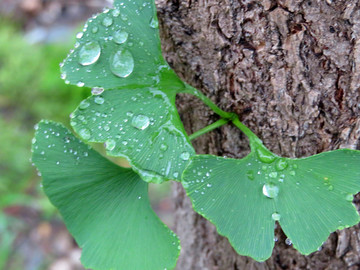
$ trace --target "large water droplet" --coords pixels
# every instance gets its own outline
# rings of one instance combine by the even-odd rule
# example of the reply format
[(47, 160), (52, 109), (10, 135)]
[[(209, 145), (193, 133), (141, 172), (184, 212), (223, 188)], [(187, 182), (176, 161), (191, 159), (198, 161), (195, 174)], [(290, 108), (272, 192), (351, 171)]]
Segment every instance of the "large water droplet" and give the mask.
[(111, 139), (107, 139), (109, 140), (106, 140), (105, 144), (105, 148), (109, 151), (111, 151), (116, 147), (116, 143), (115, 140)]
[(85, 66), (93, 64), (99, 59), (101, 53), (101, 49), (99, 43), (95, 41), (91, 41), (83, 45), (79, 52), (79, 64)]
[(188, 152), (183, 152), (180, 156), (181, 159), (185, 161), (188, 160), (189, 160), (190, 157), (190, 153)]
[(102, 22), (103, 26), (108, 27), (112, 25), (113, 23), (113, 19), (110, 17), (105, 17)]
[(124, 31), (120, 30), (113, 32), (113, 38), (114, 42), (118, 44), (122, 44), (126, 42), (128, 38), (128, 33)]
[(276, 221), (279, 221), (281, 217), (282, 216), (278, 213), (276, 212), (272, 214), (272, 219)]
[(150, 24), (149, 24), (151, 28), (157, 29), (159, 25), (157, 17), (153, 17), (150, 22)]
[(277, 160), (275, 166), (276, 170), (281, 171), (282, 171), (288, 167), (288, 163), (287, 163), (286, 159), (281, 158)]
[(90, 105), (90, 104), (87, 100), (83, 100), (79, 105), (80, 110), (81, 109), (85, 109), (89, 107)]
[(275, 185), (271, 183), (267, 183), (265, 184), (264, 185), (262, 191), (265, 196), (269, 198), (273, 198), (277, 197), (279, 192), (279, 188)]
[(97, 87), (93, 87), (91, 91), (92, 95), (99, 95), (103, 93), (104, 92), (104, 88)]
[(143, 130), (145, 129), (149, 126), (150, 122), (150, 118), (144, 115), (138, 115), (134, 117), (133, 118), (131, 124), (134, 127), (138, 129)]
[(276, 158), (275, 155), (266, 149), (262, 147), (256, 149), (256, 152), (258, 156), (259, 160), (265, 163), (272, 163), (275, 159)]
[(85, 140), (86, 140), (90, 139), (91, 135), (91, 132), (87, 129), (83, 128), (85, 129), (81, 129), (79, 132), (79, 135)]
[(113, 54), (110, 58), (110, 68), (113, 74), (119, 77), (120, 77), (124, 78), (128, 76), (133, 72), (134, 68), (134, 60), (132, 55), (131, 52), (125, 49), (120, 49), (120, 50)]

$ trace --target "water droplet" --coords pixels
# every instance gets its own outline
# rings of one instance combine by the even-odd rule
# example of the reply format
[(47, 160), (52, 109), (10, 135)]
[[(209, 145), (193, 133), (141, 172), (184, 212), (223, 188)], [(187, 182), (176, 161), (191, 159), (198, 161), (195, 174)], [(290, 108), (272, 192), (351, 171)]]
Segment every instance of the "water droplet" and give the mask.
[(84, 82), (80, 81), (76, 84), (78, 87), (82, 87), (86, 84)]
[(276, 158), (275, 155), (266, 149), (262, 147), (258, 148), (256, 150), (259, 160), (265, 163), (272, 163), (275, 159)]
[(272, 214), (272, 219), (276, 221), (279, 221), (281, 217), (281, 215), (279, 213), (275, 212)]
[(150, 22), (150, 24), (149, 24), (151, 28), (157, 29), (159, 25), (157, 17), (153, 17)]
[(248, 171), (247, 171), (246, 175), (249, 180), (254, 180), (255, 179), (254, 172), (255, 171), (250, 170)]
[(278, 174), (277, 172), (270, 172), (269, 175), (269, 177), (275, 179), (273, 178), (277, 178)]
[(185, 161), (188, 160), (189, 160), (190, 157), (190, 153), (188, 152), (183, 152), (180, 156), (181, 159)]
[(86, 140), (90, 139), (91, 135), (91, 132), (87, 129), (83, 128), (85, 129), (81, 129), (79, 132), (79, 135), (85, 140)]
[(96, 34), (98, 31), (98, 27), (96, 26), (94, 26), (91, 31), (92, 31), (92, 33)]
[(294, 171), (290, 171), (289, 173), (291, 176), (295, 176), (296, 174), (296, 172)]
[(132, 55), (131, 52), (125, 49), (120, 49), (120, 50), (113, 54), (110, 58), (110, 68), (113, 74), (119, 77), (120, 77), (124, 78), (128, 76), (133, 72), (134, 68), (134, 60)]
[(143, 130), (147, 128), (150, 124), (150, 118), (144, 115), (138, 115), (134, 117), (133, 118), (131, 124), (134, 127), (138, 129)]
[(85, 66), (93, 64), (99, 59), (101, 53), (101, 49), (99, 43), (95, 41), (91, 41), (83, 45), (79, 52), (79, 64)]
[(83, 32), (80, 32), (76, 34), (76, 38), (79, 39), (81, 39), (83, 36)]
[(164, 182), (164, 178), (160, 175), (156, 173), (151, 171), (141, 170), (140, 173), (141, 178), (145, 181), (148, 182), (160, 184), (160, 183)]
[(160, 149), (162, 151), (166, 151), (168, 148), (169, 147), (165, 144), (161, 144)]
[(120, 14), (120, 10), (119, 9), (115, 9), (112, 11), (112, 15), (115, 17), (118, 17)]
[(350, 194), (347, 194), (345, 198), (346, 198), (347, 201), (351, 201), (352, 203), (353, 199), (353, 195), (349, 193)]
[(100, 105), (104, 103), (104, 98), (100, 96), (96, 96), (94, 100), (95, 103)]
[(263, 187), (262, 191), (265, 196), (269, 198), (273, 198), (277, 197), (279, 192), (279, 188), (275, 185), (271, 183), (267, 183), (263, 185)]
[(106, 140), (105, 144), (105, 148), (109, 151), (111, 151), (116, 147), (116, 143), (115, 140), (111, 139), (107, 139), (109, 140)]
[(292, 241), (288, 238), (287, 237), (285, 241), (286, 245), (290, 245), (288, 246), (292, 245)]
[(110, 126), (106, 125), (105, 124), (104, 129), (105, 131), (109, 131), (110, 130)]
[(174, 172), (173, 176), (176, 180), (179, 175), (179, 173), (178, 172)]
[(79, 109), (85, 109), (89, 107), (90, 105), (90, 104), (87, 100), (83, 100), (79, 105)]
[(329, 185), (328, 190), (331, 191), (335, 188), (331, 185)]
[(113, 32), (113, 38), (114, 42), (118, 44), (122, 44), (126, 42), (128, 38), (128, 36), (129, 36), (127, 32), (120, 30)]
[(279, 159), (276, 162), (275, 166), (276, 170), (281, 171), (282, 171), (288, 167), (288, 163), (287, 163), (286, 159), (281, 159), (283, 158)]
[(93, 87), (91, 91), (92, 95), (99, 95), (103, 93), (104, 92), (104, 88), (97, 87)]
[(112, 25), (113, 23), (113, 19), (110, 17), (105, 17), (102, 22), (103, 26), (108, 27)]

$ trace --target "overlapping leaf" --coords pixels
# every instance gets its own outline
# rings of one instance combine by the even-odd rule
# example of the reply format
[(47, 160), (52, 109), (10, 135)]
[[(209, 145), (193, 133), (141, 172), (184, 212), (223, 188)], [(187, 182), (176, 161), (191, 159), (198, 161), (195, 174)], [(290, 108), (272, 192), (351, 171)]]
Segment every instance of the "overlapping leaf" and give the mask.
[(97, 96), (93, 96), (82, 102), (73, 115), (71, 122), (76, 132), (85, 140), (92, 142), (105, 142), (106, 148), (109, 155), (126, 157), (130, 162), (134, 170), (138, 172), (145, 181), (159, 183), (166, 179), (179, 179), (190, 157), (194, 154), (194, 150), (190, 143), (180, 120), (174, 103), (175, 93), (167, 95), (160, 91), (148, 88), (146, 89), (116, 90), (108, 90)]
[(81, 260), (86, 267), (98, 270), (121, 270), (125, 269), (140, 270), (153, 270), (172, 269), (175, 265), (179, 252), (179, 240), (157, 217), (150, 206), (147, 191), (147, 183), (143, 182), (132, 170), (119, 167), (104, 158), (77, 139), (61, 125), (49, 122), (41, 122), (37, 131), (33, 147), (33, 160), (42, 174), (44, 190), (52, 202), (59, 210), (62, 215), (69, 230), (73, 235), (83, 251)]
[(257, 260), (262, 261), (271, 256), (274, 243), (274, 224), (277, 219), (285, 233), (299, 251), (303, 254), (308, 254), (317, 250), (327, 238), (329, 234), (337, 229), (351, 226), (359, 222), (359, 216), (352, 202), (353, 195), (360, 191), (360, 152), (351, 150), (339, 150), (325, 153), (302, 159), (284, 159), (270, 154), (259, 147), (258, 155), (253, 152), (245, 158), (240, 160), (223, 158), (212, 156), (194, 156), (191, 160), (183, 175), (183, 184), (192, 201), (195, 210), (214, 223), (220, 233), (228, 238), (238, 253), (252, 257)]
[(155, 84), (164, 79), (163, 77), (171, 77), (173, 84), (181, 82), (169, 68), (162, 56), (161, 51), (156, 12), (156, 8), (153, 0), (120, 0), (114, 2), (114, 9), (106, 9), (103, 13), (99, 14), (88, 20), (83, 32), (77, 35), (78, 39), (74, 49), (63, 63), (62, 70), (62, 76), (68, 83), (75, 84), (79, 86), (98, 87), (102, 87), (106, 89), (124, 86), (128, 88), (132, 86), (147, 86)]

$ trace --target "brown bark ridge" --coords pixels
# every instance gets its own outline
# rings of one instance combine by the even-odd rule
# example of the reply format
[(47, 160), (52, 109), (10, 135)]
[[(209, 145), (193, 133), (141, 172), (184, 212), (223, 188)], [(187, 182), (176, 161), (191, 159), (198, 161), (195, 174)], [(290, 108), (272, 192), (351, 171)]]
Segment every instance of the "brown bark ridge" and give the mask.
[[(242, 121), (260, 137), (268, 148), (277, 154), (289, 157), (302, 157), (339, 148), (359, 149), (360, 141), (360, 0), (158, 0), (157, 4), (161, 30), (163, 51), (168, 62), (185, 81), (202, 91), (224, 110), (236, 112)], [(181, 186), (177, 185), (174, 189), (176, 231), (182, 241), (182, 250), (177, 269), (185, 270), (302, 269), (360, 269), (360, 244), (359, 225), (332, 234), (319, 251), (307, 256), (302, 255), (284, 243), (285, 237), (280, 228), (276, 229), (277, 241), (271, 259), (261, 263), (235, 253), (227, 239), (218, 235), (213, 225), (195, 213)], [(249, 152), (248, 142), (244, 136), (230, 124), (195, 140), (194, 145), (198, 153), (207, 153), (237, 158), (245, 156)], [(184, 95), (178, 98), (178, 107), (186, 129), (190, 134), (218, 118), (193, 97)], [(359, 195), (355, 200), (359, 210), (360, 202)]]

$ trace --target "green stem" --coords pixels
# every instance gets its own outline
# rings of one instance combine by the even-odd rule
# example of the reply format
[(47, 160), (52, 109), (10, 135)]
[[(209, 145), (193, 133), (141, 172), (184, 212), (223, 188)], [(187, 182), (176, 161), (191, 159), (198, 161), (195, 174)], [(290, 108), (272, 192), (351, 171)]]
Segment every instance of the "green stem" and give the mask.
[(221, 117), (226, 119), (230, 119), (234, 117), (234, 114), (232, 113), (226, 112), (222, 110), (216, 105), (207, 97), (201, 92), (195, 88), (185, 83), (185, 90), (182, 92), (191, 94), (195, 96), (201, 100), (217, 114)]
[(258, 145), (263, 145), (262, 141), (246, 126), (236, 117), (237, 118), (232, 119), (232, 123), (237, 127), (248, 137), (250, 144), (251, 149), (254, 150), (260, 146)]
[(198, 131), (197, 131), (189, 136), (189, 139), (192, 140), (193, 140), (204, 134), (213, 130), (229, 122), (231, 120), (227, 119), (220, 119), (214, 123)]

